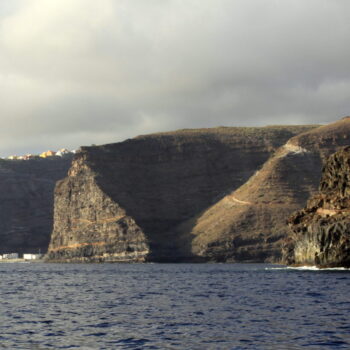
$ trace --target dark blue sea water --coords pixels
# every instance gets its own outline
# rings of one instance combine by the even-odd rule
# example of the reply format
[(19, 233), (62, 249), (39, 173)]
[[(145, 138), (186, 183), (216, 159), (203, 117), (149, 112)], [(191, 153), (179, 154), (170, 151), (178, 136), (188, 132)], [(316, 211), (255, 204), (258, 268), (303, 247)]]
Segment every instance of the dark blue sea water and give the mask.
[(26, 263), (0, 264), (0, 349), (211, 349), (289, 349), (350, 349), (350, 271), (316, 271), (276, 269), (269, 265), (221, 264), (61, 264)]

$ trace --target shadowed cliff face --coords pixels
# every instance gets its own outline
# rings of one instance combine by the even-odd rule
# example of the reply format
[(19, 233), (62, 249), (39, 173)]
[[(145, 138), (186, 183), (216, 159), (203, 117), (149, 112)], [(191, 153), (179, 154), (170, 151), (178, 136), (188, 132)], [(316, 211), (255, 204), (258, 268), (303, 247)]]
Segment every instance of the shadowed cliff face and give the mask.
[(197, 260), (191, 249), (191, 241), (190, 228), (180, 226), (241, 185), (266, 161), (275, 150), (293, 136), (312, 127), (304, 127), (228, 128), (189, 130), (145, 136), (140, 137), (120, 143), (96, 147), (84, 147), (76, 157), (70, 170), (69, 176), (57, 185), (55, 197), (55, 222), (48, 257), (52, 260), (75, 261), (174, 261)]
[(53, 194), (56, 181), (65, 177), (71, 164), (72, 156), (66, 154), (63, 158), (55, 157), (44, 159), (40, 158), (27, 160), (0, 160), (0, 254), (11, 252), (25, 253), (40, 252), (46, 252), (48, 246), (53, 225)]
[(298, 212), (291, 216), (288, 222), (293, 233), (290, 236), (285, 242), (284, 251), (284, 259), (286, 263), (297, 265), (315, 265), (321, 267), (350, 267), (350, 147), (346, 147), (330, 157), (324, 168), (319, 192), (312, 197), (308, 202), (306, 208)]
[(335, 123), (314, 129), (294, 137), (281, 147), (271, 159), (251, 178), (242, 186), (228, 195), (213, 206), (196, 217), (191, 228), (191, 232), (195, 237), (192, 243), (193, 254), (217, 261), (246, 261), (257, 262), (270, 261), (277, 262), (281, 260), (282, 242), (289, 233), (286, 220), (293, 212), (303, 207), (309, 197), (317, 191), (320, 179), (322, 166), (329, 155), (335, 152), (339, 147), (350, 144), (350, 118), (345, 118)]

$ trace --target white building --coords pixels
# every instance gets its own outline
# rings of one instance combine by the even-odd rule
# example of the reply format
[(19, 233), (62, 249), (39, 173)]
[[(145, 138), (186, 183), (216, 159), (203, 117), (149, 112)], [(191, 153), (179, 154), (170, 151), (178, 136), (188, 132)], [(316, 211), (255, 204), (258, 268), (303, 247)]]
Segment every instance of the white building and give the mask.
[(61, 156), (61, 157), (67, 154), (73, 153), (67, 149), (63, 148), (56, 152), (56, 156)]
[(3, 254), (3, 259), (17, 259), (19, 258), (19, 254), (17, 253), (5, 253), (7, 254)]
[(37, 254), (25, 253), (27, 254), (23, 254), (23, 259), (26, 260), (36, 260), (41, 258), (42, 256), (42, 254)]

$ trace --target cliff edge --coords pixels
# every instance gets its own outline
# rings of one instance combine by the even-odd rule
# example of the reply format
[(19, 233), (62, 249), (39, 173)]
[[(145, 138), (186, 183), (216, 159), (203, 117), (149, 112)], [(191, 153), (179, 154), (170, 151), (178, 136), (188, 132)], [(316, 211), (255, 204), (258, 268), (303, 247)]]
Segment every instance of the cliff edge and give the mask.
[(47, 259), (53, 261), (199, 261), (208, 259), (195, 254), (192, 250), (191, 219), (197, 216), (222, 198), (242, 185), (264, 164), (274, 152), (290, 138), (315, 127), (311, 126), (276, 126), (260, 128), (236, 128), (224, 127), (208, 129), (186, 130), (142, 136), (118, 143), (92, 147), (83, 147), (76, 155), (68, 176), (57, 184), (55, 192), (54, 227), (48, 252)]
[(288, 222), (292, 232), (291, 236), (286, 240), (284, 248), (284, 260), (287, 264), (294, 265), (306, 265), (317, 266), (322, 268), (329, 267), (350, 267), (350, 147), (345, 147), (334, 154), (330, 156), (323, 170), (322, 178), (320, 183), (319, 192), (312, 197), (308, 202), (305, 208), (291, 216)]

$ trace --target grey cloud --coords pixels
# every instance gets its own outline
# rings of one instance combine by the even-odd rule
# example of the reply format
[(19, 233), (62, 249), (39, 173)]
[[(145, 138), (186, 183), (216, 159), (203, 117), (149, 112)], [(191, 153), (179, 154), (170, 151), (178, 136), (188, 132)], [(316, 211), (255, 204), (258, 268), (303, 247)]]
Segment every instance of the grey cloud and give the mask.
[(62, 147), (75, 148), (82, 144), (113, 142), (140, 134), (186, 127), (206, 127), (222, 125), (254, 125), (329, 122), (349, 113), (350, 105), (350, 23), (348, 19), (350, 3), (344, 0), (310, 0), (306, 2), (301, 0), (219, 0), (214, 2), (210, 0), (154, 0), (150, 1), (76, 0), (28, 0), (17, 1), (0, 8), (0, 95), (3, 101), (0, 106), (0, 155), (17, 152), (22, 153)]

